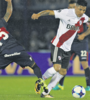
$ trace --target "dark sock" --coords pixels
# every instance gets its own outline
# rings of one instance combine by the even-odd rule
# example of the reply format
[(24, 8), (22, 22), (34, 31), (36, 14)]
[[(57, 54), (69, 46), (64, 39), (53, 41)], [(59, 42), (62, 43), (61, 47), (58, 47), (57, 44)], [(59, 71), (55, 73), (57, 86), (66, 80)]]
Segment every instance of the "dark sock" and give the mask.
[(84, 69), (85, 71), (86, 82), (87, 86), (90, 86), (90, 72), (89, 68)]
[(35, 64), (32, 69), (34, 70), (34, 74), (39, 78), (42, 78), (42, 74), (40, 68)]
[(61, 84), (62, 86), (66, 75), (59, 81), (60, 86)]

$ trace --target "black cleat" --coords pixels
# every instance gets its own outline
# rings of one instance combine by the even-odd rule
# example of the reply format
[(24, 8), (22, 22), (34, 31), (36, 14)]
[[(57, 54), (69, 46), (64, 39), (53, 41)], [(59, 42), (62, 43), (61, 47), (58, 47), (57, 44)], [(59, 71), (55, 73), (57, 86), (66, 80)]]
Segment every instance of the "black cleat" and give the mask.
[(45, 95), (42, 93), (41, 96), (43, 98), (55, 98), (53, 96), (49, 94)]

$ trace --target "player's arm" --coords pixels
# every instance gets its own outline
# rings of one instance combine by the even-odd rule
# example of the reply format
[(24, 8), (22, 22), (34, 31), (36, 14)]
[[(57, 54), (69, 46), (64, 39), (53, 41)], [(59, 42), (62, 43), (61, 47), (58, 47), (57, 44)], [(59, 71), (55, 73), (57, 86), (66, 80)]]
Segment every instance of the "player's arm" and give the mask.
[(5, 16), (3, 18), (7, 23), (12, 14), (12, 8), (13, 10), (12, 5), (12, 0), (5, 0), (7, 3), (7, 7)]
[(80, 35), (78, 35), (78, 39), (81, 40), (83, 40), (86, 36), (90, 35), (90, 25), (89, 23), (87, 31)]
[(36, 13), (32, 14), (31, 19), (35, 20), (36, 19), (37, 19), (42, 16), (46, 16), (50, 15), (54, 16), (54, 11), (52, 10), (46, 10), (42, 11), (36, 14), (34, 14)]

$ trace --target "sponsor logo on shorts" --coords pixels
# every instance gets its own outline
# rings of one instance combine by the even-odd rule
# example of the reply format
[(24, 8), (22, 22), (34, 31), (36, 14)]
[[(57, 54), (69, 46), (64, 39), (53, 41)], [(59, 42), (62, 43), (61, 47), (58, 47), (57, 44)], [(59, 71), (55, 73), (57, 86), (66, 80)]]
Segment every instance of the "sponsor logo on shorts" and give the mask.
[(61, 60), (61, 56), (58, 56), (58, 59)]
[(4, 57), (10, 57), (22, 54), (20, 52), (16, 52), (12, 54), (5, 54)]

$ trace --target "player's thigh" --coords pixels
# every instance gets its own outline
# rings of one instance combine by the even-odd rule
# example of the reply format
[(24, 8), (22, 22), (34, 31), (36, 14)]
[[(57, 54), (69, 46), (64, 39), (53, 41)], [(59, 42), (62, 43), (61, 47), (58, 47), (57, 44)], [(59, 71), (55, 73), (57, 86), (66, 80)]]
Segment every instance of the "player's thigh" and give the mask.
[(15, 62), (21, 66), (22, 67), (26, 67), (27, 66), (32, 67), (35, 62), (34, 61), (32, 57), (25, 51), (21, 51), (21, 54), (17, 56), (17, 59), (15, 59)]
[(69, 52), (65, 52), (67, 53), (64, 53), (62, 61), (62, 67), (63, 69), (67, 69), (69, 64), (71, 53)]
[(59, 72), (61, 75), (66, 75), (67, 73), (67, 69), (63, 68), (61, 68)]

